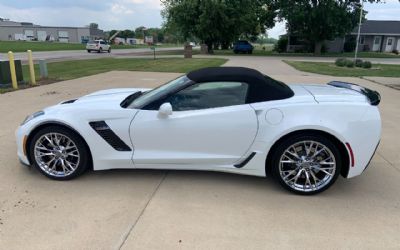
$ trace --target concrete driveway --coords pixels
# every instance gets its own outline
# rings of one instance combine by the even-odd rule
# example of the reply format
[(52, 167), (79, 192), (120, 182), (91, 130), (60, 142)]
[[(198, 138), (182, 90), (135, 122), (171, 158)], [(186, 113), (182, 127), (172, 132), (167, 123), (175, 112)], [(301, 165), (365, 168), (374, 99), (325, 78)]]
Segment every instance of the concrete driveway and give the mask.
[[(370, 166), (362, 176), (349, 180), (340, 179), (333, 187), (320, 195), (309, 197), (292, 195), (281, 188), (271, 179), (210, 172), (121, 170), (89, 172), (74, 181), (58, 182), (49, 180), (33, 169), (26, 168), (20, 165), (15, 154), (14, 130), (27, 114), (63, 100), (76, 97), (100, 89), (118, 87), (152, 87), (177, 76), (178, 74), (130, 72), (111, 72), (98, 75), (0, 95), (1, 128), (0, 133), (0, 249), (285, 249), (292, 248), (311, 249), (330, 248), (383, 249), (400, 249), (400, 155), (398, 151), (400, 147), (400, 92), (368, 81), (354, 78), (341, 78), (376, 89), (381, 93), (383, 100), (380, 106), (383, 120), (382, 142)], [(253, 67), (289, 83), (301, 82), (324, 83), (334, 78), (299, 72), (284, 64), (266, 62), (252, 59), (241, 58), (233, 59), (227, 64)]]

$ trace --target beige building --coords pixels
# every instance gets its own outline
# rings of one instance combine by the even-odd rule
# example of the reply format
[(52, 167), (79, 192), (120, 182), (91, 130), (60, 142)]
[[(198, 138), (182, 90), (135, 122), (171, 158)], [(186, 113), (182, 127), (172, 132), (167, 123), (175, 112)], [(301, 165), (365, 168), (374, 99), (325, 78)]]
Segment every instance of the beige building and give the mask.
[(104, 34), (103, 30), (96, 29), (92, 29), (88, 27), (64, 27), (42, 26), (27, 22), (19, 22), (11, 21), (7, 19), (0, 18), (0, 40), (15, 40), (38, 41), (55, 41), (71, 43), (84, 43), (90, 40), (104, 38)]

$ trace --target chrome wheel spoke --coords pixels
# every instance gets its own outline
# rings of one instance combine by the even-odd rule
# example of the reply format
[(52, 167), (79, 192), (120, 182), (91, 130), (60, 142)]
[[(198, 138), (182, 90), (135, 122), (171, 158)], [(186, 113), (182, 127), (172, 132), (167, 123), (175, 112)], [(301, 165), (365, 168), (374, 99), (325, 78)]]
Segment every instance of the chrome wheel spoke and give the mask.
[(312, 185), (310, 179), (310, 175), (307, 170), (306, 172), (305, 170), (306, 181), (305, 179), (304, 189), (308, 188), (306, 187), (312, 188)]
[(283, 171), (286, 172), (290, 172), (285, 176), (282, 178), (285, 180), (289, 177), (294, 174), (296, 174), (296, 170), (293, 170), (289, 171)]
[(312, 177), (314, 181), (314, 185), (317, 186), (317, 182), (321, 181), (320, 180), (315, 174), (312, 169), (310, 172), (310, 174)]
[(320, 162), (317, 164), (324, 165), (335, 165), (335, 163), (333, 162)]
[(289, 186), (295, 190), (306, 192), (316, 191), (327, 185), (334, 177), (336, 169), (336, 164), (335, 157), (329, 148), (319, 142), (309, 140), (307, 141), (301, 141), (293, 144), (284, 151), (280, 159), (279, 168), (280, 175), (283, 181)]
[(43, 171), (52, 176), (59, 177), (63, 177), (67, 176), (71, 174), (76, 170), (79, 165), (80, 159), (80, 153), (74, 141), (67, 136), (63, 134), (59, 133), (48, 133), (43, 135), (36, 141), (34, 149), (34, 153), (36, 162)]

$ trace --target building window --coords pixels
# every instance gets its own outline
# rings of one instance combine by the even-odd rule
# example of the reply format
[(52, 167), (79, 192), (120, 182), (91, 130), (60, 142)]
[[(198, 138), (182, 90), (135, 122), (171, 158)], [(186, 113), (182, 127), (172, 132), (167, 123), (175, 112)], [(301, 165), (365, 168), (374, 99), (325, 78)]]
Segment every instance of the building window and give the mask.
[(58, 41), (63, 42), (69, 42), (69, 36), (68, 31), (58, 31)]

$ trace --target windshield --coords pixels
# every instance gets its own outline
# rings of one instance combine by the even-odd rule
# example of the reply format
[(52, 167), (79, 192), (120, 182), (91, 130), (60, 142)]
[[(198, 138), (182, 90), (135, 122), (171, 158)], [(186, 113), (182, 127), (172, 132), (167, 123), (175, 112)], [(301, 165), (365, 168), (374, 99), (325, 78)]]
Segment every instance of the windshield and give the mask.
[(186, 83), (191, 80), (185, 75), (178, 78), (156, 88), (150, 91), (144, 93), (140, 96), (133, 100), (128, 107), (134, 109), (134, 108), (139, 109), (159, 99), (180, 88), (186, 84)]

